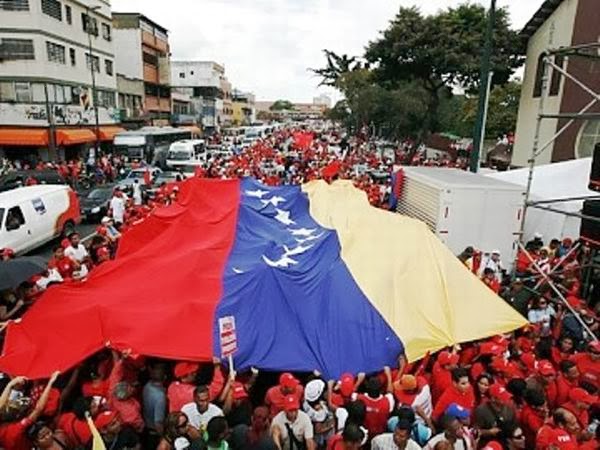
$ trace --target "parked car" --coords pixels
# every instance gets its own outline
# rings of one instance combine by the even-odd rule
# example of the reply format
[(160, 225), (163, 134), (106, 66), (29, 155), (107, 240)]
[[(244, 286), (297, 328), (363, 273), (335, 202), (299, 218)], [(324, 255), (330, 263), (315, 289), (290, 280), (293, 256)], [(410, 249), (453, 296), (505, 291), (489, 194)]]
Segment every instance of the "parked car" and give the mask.
[(151, 171), (150, 172), (152, 182), (163, 172), (161, 168), (155, 167), (151, 167), (147, 168), (141, 168), (133, 169), (128, 172), (125, 177), (120, 180), (117, 184), (121, 189), (128, 190), (134, 184), (134, 180), (138, 180), (141, 185), (145, 185), (144, 176), (147, 170)]
[(0, 248), (10, 248), (18, 254), (27, 252), (40, 246), (58, 237), (67, 235), (76, 230), (75, 226), (81, 222), (80, 207), (77, 195), (69, 186), (57, 185), (35, 185), (37, 186), (22, 187), (0, 194)]
[(81, 200), (81, 214), (84, 219), (91, 222), (98, 222), (102, 217), (106, 215), (109, 209), (109, 205), (114, 189), (114, 185), (105, 185), (93, 189)]
[(42, 170), (38, 171), (34, 170), (20, 170), (18, 171), (12, 171), (0, 176), (0, 192), (4, 192), (10, 190), (25, 186), (25, 183), (28, 178), (33, 178), (40, 184), (51, 184), (55, 185), (62, 184), (66, 184), (66, 182), (62, 176), (55, 170)]

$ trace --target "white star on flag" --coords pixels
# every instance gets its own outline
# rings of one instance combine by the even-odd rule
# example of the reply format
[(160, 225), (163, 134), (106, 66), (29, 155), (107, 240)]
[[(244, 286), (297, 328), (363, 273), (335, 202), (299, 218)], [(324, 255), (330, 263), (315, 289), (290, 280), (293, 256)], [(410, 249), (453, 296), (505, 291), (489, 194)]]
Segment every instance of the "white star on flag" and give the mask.
[(248, 190), (245, 191), (245, 194), (250, 197), (261, 198), (265, 195), (269, 193), (269, 191), (265, 191), (258, 189), (254, 191)]
[(276, 210), (277, 212), (277, 216), (276, 214), (275, 219), (285, 225), (292, 225), (297, 223), (290, 219), (290, 211), (285, 211), (277, 208)]
[(316, 240), (323, 236), (325, 233), (323, 232), (313, 236), (309, 236), (306, 238), (301, 239), (299, 238), (295, 238), (295, 239), (298, 243), (303, 244), (303, 243)]
[(291, 265), (297, 264), (299, 263), (288, 256), (284, 254), (279, 260), (275, 261), (272, 260), (268, 258), (264, 255), (262, 255), (262, 257), (265, 263), (271, 267), (280, 268), (287, 268)]
[(299, 255), (304, 253), (308, 250), (314, 246), (312, 245), (305, 246), (301, 245), (291, 249), (284, 245), (283, 247), (285, 251), (284, 255), (287, 256), (292, 256)]
[(276, 207), (280, 204), (278, 203), (284, 202), (285, 200), (285, 198), (279, 196), (275, 196), (265, 200), (261, 200), (264, 206), (271, 204)]
[(232, 268), (232, 269), (234, 273), (239, 274), (243, 274), (244, 272), (244, 271), (235, 267)]
[(317, 229), (313, 229), (301, 228), (299, 229), (291, 229), (289, 230), (293, 236), (304, 236), (306, 237), (312, 235), (315, 231), (316, 233)]

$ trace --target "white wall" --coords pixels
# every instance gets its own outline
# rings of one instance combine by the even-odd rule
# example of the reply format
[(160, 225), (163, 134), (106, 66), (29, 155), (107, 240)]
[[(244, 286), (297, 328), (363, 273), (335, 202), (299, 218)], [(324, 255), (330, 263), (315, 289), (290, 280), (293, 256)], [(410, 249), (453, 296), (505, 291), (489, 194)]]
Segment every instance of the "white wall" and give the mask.
[[(534, 139), (540, 99), (533, 97), (538, 60), (541, 53), (546, 50), (563, 46), (570, 46), (572, 41), (572, 33), (579, 0), (565, 0), (550, 17), (529, 40), (527, 52), (527, 57), (519, 110), (512, 164), (518, 166), (526, 166), (530, 157)], [(548, 96), (552, 74), (551, 68), (549, 68), (548, 85), (544, 99), (544, 113), (551, 114), (560, 112), (560, 107), (565, 81), (563, 76), (559, 96)], [(543, 119), (540, 134), (540, 145), (548, 143), (556, 131), (557, 119)], [(537, 165), (551, 162), (553, 145), (550, 145), (536, 160)]]
[[(172, 86), (179, 87), (191, 87), (204, 86), (221, 88), (221, 83), (220, 77), (224, 74), (224, 70), (213, 62), (192, 61), (188, 62), (176, 61), (171, 61), (171, 80)], [(179, 75), (184, 73), (184, 79)]]
[[(42, 13), (40, 0), (30, 0), (30, 12), (4, 11), (0, 14), (0, 37), (30, 39), (34, 40), (35, 60), (27, 61), (3, 61), (0, 72), (1, 79), (49, 78), (54, 80), (80, 84), (91, 84), (91, 74), (87, 67), (85, 55), (88, 51), (88, 35), (83, 31), (81, 13), (86, 10), (81, 4), (71, 1), (62, 0), (62, 22)], [(92, 36), (93, 55), (100, 57), (100, 73), (96, 73), (96, 82), (99, 88), (116, 90), (116, 73), (111, 76), (106, 74), (104, 60), (108, 59), (114, 62), (113, 42), (103, 38), (101, 23), (109, 24), (112, 30), (110, 3), (99, 0), (87, 0), (82, 3), (93, 6), (98, 5), (101, 9), (90, 14), (98, 20), (99, 37)], [(52, 63), (48, 61), (46, 46), (46, 41), (65, 46), (66, 64)], [(76, 50), (76, 66), (72, 67), (68, 56), (70, 47)], [(72, 7), (72, 24), (67, 23), (64, 4)]]
[(141, 29), (113, 29), (115, 46), (118, 50), (115, 55), (115, 67), (117, 73), (130, 79), (143, 80), (143, 67), (141, 33)]

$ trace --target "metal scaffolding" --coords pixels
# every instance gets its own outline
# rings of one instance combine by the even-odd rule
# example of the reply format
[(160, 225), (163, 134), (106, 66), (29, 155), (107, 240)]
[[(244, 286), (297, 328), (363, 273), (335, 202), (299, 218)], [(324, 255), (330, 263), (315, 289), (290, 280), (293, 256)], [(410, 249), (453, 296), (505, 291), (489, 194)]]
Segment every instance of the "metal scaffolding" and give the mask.
[[(583, 197), (577, 197), (554, 199), (539, 201), (531, 201), (531, 192), (536, 159), (545, 151), (572, 125), (577, 121), (581, 120), (600, 119), (600, 113), (589, 112), (594, 106), (600, 102), (600, 94), (574, 76), (569, 71), (569, 59), (574, 57), (600, 60), (600, 41), (587, 44), (551, 49), (542, 54), (543, 73), (541, 81), (541, 91), (534, 137), (530, 159), (528, 160), (529, 170), (519, 237), (517, 244), (520, 251), (524, 252), (538, 273), (540, 279), (536, 287), (539, 287), (540, 282), (546, 282), (557, 295), (566, 308), (573, 313), (592, 339), (597, 339), (579, 315), (568, 303), (549, 275), (544, 273), (531, 257), (524, 247), (524, 232), (528, 208), (537, 208), (555, 213), (579, 218), (596, 222), (600, 222), (600, 218), (579, 213), (569, 212), (554, 207), (557, 203), (575, 201), (600, 199), (600, 194)], [(549, 68), (559, 73), (591, 96), (591, 101), (577, 112), (559, 113), (545, 113), (545, 98), (548, 92)], [(542, 121), (547, 119), (568, 119), (567, 123), (563, 126), (545, 143), (540, 141)], [(561, 65), (557, 64), (556, 57), (563, 59)], [(588, 270), (594, 270), (596, 266), (592, 264)], [(564, 62), (566, 69), (562, 67)]]

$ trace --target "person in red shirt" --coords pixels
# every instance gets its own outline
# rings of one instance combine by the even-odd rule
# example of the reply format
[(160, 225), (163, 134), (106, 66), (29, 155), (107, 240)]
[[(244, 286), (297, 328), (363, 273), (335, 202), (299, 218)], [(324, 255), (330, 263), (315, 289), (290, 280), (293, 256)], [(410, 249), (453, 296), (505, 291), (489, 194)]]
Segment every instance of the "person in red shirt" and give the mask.
[(595, 388), (600, 390), (600, 341), (594, 341), (589, 344), (587, 352), (576, 354), (570, 359), (575, 362), (581, 375), (580, 383), (585, 382), (592, 384)]
[(382, 395), (382, 385), (379, 379), (374, 376), (366, 380), (365, 387), (366, 393), (355, 395), (355, 399), (363, 402), (366, 407), (365, 426), (369, 432), (369, 436), (375, 436), (386, 431), (387, 427), (387, 422), (395, 404), (393, 395), (389, 393)]
[(541, 360), (537, 365), (536, 373), (527, 379), (527, 386), (530, 388), (537, 389), (543, 391), (546, 397), (548, 405), (551, 409), (556, 406), (557, 393), (556, 376), (556, 371), (550, 362), (546, 360)]
[(579, 447), (574, 436), (578, 428), (577, 421), (573, 414), (559, 407), (553, 414), (552, 422), (541, 427), (536, 437), (535, 450), (579, 450)]
[(352, 400), (352, 395), (354, 394), (356, 386), (360, 385), (365, 375), (360, 373), (356, 382), (355, 381), (353, 375), (348, 373), (345, 373), (340, 377), (339, 388), (338, 392), (334, 392), (334, 382), (332, 379), (328, 384), (328, 401), (330, 408), (335, 409), (343, 406)]
[(564, 360), (559, 363), (560, 372), (556, 380), (557, 392), (557, 397), (556, 402), (559, 406), (565, 403), (569, 400), (569, 395), (571, 391), (579, 386), (579, 380), (580, 374), (576, 364), (572, 361)]
[(565, 336), (560, 339), (558, 346), (553, 346), (551, 350), (551, 357), (554, 364), (558, 366), (560, 362), (571, 358), (574, 352), (574, 344), (573, 339), (569, 336)]
[(458, 367), (454, 369), (451, 374), (452, 378), (452, 385), (446, 389), (446, 390), (435, 404), (432, 415), (432, 419), (436, 422), (438, 422), (450, 404), (455, 403), (462, 407), (473, 411), (475, 404), (475, 397), (473, 388), (470, 383), (467, 369)]
[(283, 411), (285, 397), (291, 395), (295, 396), (300, 402), (303, 398), (303, 388), (299, 381), (290, 373), (282, 373), (279, 379), (279, 384), (270, 388), (267, 392), (265, 398), (265, 404), (270, 408), (270, 416), (272, 418), (280, 412)]
[(589, 424), (589, 408), (597, 402), (597, 397), (590, 394), (582, 388), (573, 388), (569, 394), (569, 401), (560, 406), (574, 414), (578, 421), (581, 428), (586, 429)]
[(523, 430), (526, 442), (526, 448), (534, 448), (537, 434), (539, 429), (545, 424), (549, 416), (549, 413), (544, 394), (538, 390), (532, 389), (525, 390), (524, 397), (525, 403), (521, 411), (520, 417), (519, 421)]
[(0, 445), (2, 445), (4, 450), (31, 450), (31, 443), (27, 437), (27, 429), (38, 420), (45, 408), (49, 398), (51, 390), (58, 377), (59, 372), (54, 372), (48, 382), (38, 401), (32, 411), (27, 415), (29, 407), (29, 403), (20, 401), (10, 402), (8, 400), (11, 390), (16, 386), (24, 382), (25, 378), (16, 378), (14, 382), (8, 384), (0, 397), (0, 405), (4, 410), (4, 421), (0, 425)]
[[(169, 386), (167, 391), (167, 395), (169, 403), (169, 412), (178, 412), (186, 404), (194, 401), (194, 391), (196, 387), (195, 381), (200, 367), (198, 363), (183, 361), (176, 364), (174, 370), (174, 374), (177, 381), (172, 382)], [(214, 358), (214, 368), (213, 379), (209, 386), (209, 396), (211, 402), (218, 397), (222, 391), (225, 384), (225, 379), (222, 373), (219, 358)]]
[(436, 361), (433, 366), (432, 371), (431, 384), (432, 394), (432, 398), (435, 403), (440, 396), (441, 396), (446, 389), (452, 385), (452, 377), (451, 372), (457, 365), (459, 360), (459, 356), (453, 353), (447, 351), (443, 351), (439, 353)]

